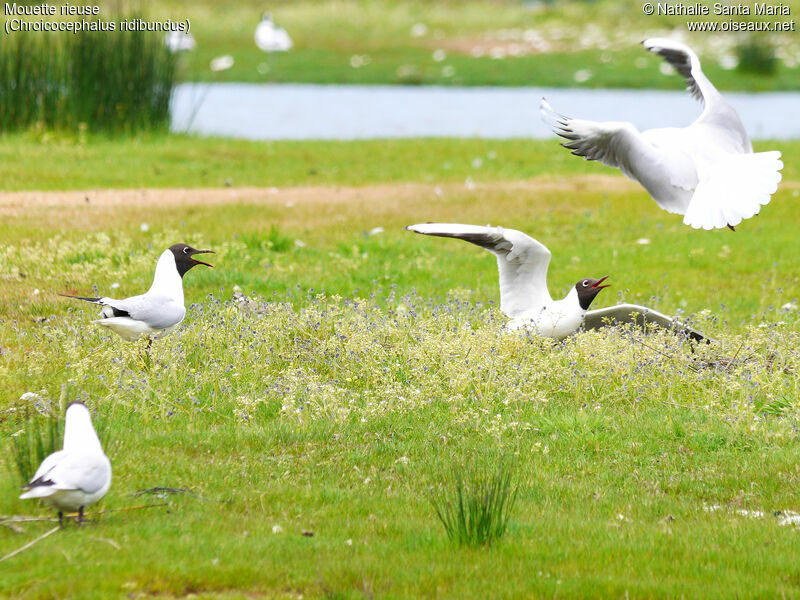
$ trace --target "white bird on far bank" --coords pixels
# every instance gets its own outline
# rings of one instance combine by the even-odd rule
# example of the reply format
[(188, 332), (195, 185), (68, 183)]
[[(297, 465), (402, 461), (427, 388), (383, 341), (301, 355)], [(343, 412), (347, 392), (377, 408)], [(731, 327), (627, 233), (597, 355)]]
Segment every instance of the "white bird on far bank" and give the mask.
[(141, 337), (160, 338), (174, 330), (184, 318), (186, 313), (182, 283), (183, 275), (196, 265), (213, 266), (207, 263), (194, 259), (194, 255), (214, 252), (210, 250), (198, 250), (182, 243), (173, 245), (162, 253), (158, 260), (152, 284), (149, 290), (144, 294), (119, 300), (107, 297), (84, 297), (62, 294), (62, 296), (90, 302), (102, 306), (101, 318), (92, 322), (110, 329), (128, 341), (135, 341)]
[(179, 31), (171, 31), (166, 33), (163, 39), (163, 43), (172, 54), (184, 51), (191, 51), (195, 49), (196, 43), (194, 38), (191, 33)]
[(293, 46), (293, 42), (285, 29), (274, 24), (271, 13), (265, 13), (256, 28), (254, 36), (255, 42), (258, 48), (265, 52), (282, 52), (290, 50)]
[(90, 413), (83, 403), (73, 402), (66, 408), (63, 449), (48, 456), (42, 463), (29, 483), (23, 488), (27, 490), (21, 495), (20, 499), (38, 498), (57, 509), (60, 523), (63, 527), (63, 512), (78, 512), (78, 523), (82, 522), (85, 508), (95, 503), (104, 497), (110, 487), (112, 474), (110, 461), (104, 453), (101, 444), (92, 424)]
[(768, 204), (780, 181), (783, 164), (780, 151), (753, 152), (752, 144), (738, 115), (703, 73), (697, 55), (685, 44), (665, 38), (654, 38), (643, 41), (644, 48), (663, 57), (685, 79), (690, 95), (704, 103), (704, 111), (690, 126), (682, 128), (668, 127), (640, 132), (629, 122), (599, 122), (569, 118), (558, 113), (542, 98), (540, 113), (556, 134), (568, 140), (563, 146), (588, 160), (598, 160), (609, 166), (619, 168), (626, 176), (642, 185), (661, 208), (671, 213), (684, 215), (683, 224), (708, 230), (727, 227), (731, 229), (758, 213), (762, 205)]

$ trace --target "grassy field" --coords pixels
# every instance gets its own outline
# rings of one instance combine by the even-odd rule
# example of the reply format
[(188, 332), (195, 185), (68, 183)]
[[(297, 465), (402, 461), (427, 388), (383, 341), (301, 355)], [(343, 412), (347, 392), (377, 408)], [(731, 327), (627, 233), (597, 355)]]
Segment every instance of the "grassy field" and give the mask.
[[(524, 3), (511, 0), (452, 2), (369, 0), (299, 0), (265, 3), (255, 0), (221, 4), (220, 0), (174, 1), (167, 4), (141, 3), (147, 20), (189, 20), (198, 48), (182, 58), (182, 78), (191, 81), (297, 82), (318, 83), (475, 85), (521, 85), (681, 89), (680, 79), (662, 74), (660, 59), (645, 52), (638, 44), (647, 37), (682, 35), (699, 52), (705, 72), (720, 89), (753, 90), (800, 90), (800, 46), (796, 32), (757, 35), (760, 44), (770, 44), (777, 57), (774, 73), (749, 72), (731, 68), (743, 55), (736, 49), (746, 43), (746, 36), (734, 34), (687, 33), (686, 17), (645, 16), (639, 0), (582, 2)], [(268, 8), (274, 15), (277, 23), (286, 28), (296, 44), (290, 52), (267, 56), (254, 45), (253, 33), (263, 11)], [(228, 71), (212, 72), (209, 68), (211, 59), (230, 54), (236, 62)], [(788, 22), (800, 12), (799, 0), (788, 0), (791, 15), (777, 18)], [(101, 18), (113, 18), (118, 3), (105, 2)], [(704, 20), (723, 22), (730, 17), (711, 16)], [(754, 20), (752, 16), (733, 20)]]
[[(262, 187), (356, 185), (391, 183), (452, 183), (510, 181), (540, 176), (557, 178), (566, 175), (598, 175), (615, 173), (600, 164), (577, 159), (553, 140), (397, 139), (350, 142), (334, 141), (293, 141), (259, 142), (174, 135), (142, 135), (110, 139), (102, 137), (30, 132), (0, 137), (0, 180), (5, 191), (44, 190), (77, 190), (178, 187), (189, 188), (258, 186)], [(765, 141), (755, 143), (756, 150), (780, 149), (785, 165), (782, 173), (786, 181), (800, 181), (800, 148), (797, 143)]]
[[(800, 511), (796, 492), (800, 461), (797, 441), (800, 283), (796, 253), (799, 144), (761, 144), (784, 150), (785, 180), (772, 202), (735, 232), (695, 232), (657, 208), (642, 190), (612, 171), (575, 159), (553, 142), (426, 141), (261, 144), (184, 138), (136, 138), (125, 144), (30, 136), (4, 136), (3, 186), (16, 190), (86, 190), (0, 194), (0, 432), (5, 440), (20, 429), (23, 406), (59, 409), (59, 402), (83, 398), (96, 414), (115, 477), (100, 511), (166, 503), (152, 508), (105, 513), (81, 528), (69, 526), (0, 565), (0, 596), (32, 598), (196, 598), (735, 597), (800, 597), (796, 526), (781, 526), (778, 511)], [(552, 248), (550, 291), (559, 296), (581, 277), (610, 274), (614, 286), (599, 295), (597, 307), (630, 300), (690, 318), (719, 343), (693, 349), (666, 335), (613, 330), (579, 335), (561, 344), (503, 333), (493, 257), (458, 241), (422, 238), (402, 230), (409, 223), (432, 220), (501, 224), (527, 231)], [(60, 292), (134, 294), (148, 287), (156, 255), (177, 240), (217, 250), (212, 269), (197, 267), (185, 277), (188, 317), (176, 333), (154, 344), (152, 357), (91, 325), (92, 308), (56, 296)], [(499, 455), (512, 456), (519, 497), (506, 536), (489, 548), (461, 548), (449, 543), (427, 496), (458, 465)], [(0, 515), (51, 515), (37, 504), (17, 500), (20, 481), (11, 468), (1, 471)], [(0, 526), (0, 558), (50, 529), (51, 521)], [(218, 161), (199, 166), (213, 152)]]
[[(641, 40), (658, 35), (682, 34), (705, 57), (704, 70), (720, 88), (746, 90), (799, 89), (800, 50), (796, 33), (774, 34), (760, 39), (774, 45), (780, 58), (776, 72), (770, 75), (755, 74), (722, 68), (744, 39), (730, 34), (686, 34), (686, 17), (645, 16), (638, 1), (563, 2), (528, 5), (516, 1), (416, 2), (332, 0), (273, 3), (270, 7), (278, 24), (286, 28), (295, 42), (294, 50), (268, 57), (254, 46), (253, 31), (265, 5), (252, 0), (226, 6), (223, 12), (216, 0), (201, 2), (175, 2), (151, 12), (179, 19), (190, 18), (198, 49), (187, 58), (186, 79), (326, 83), (476, 85), (533, 85), (680, 89), (680, 82), (659, 72), (660, 60), (639, 48)], [(237, 63), (228, 71), (212, 74), (207, 67), (212, 57), (230, 53)], [(794, 0), (787, 3), (795, 16), (800, 4)]]

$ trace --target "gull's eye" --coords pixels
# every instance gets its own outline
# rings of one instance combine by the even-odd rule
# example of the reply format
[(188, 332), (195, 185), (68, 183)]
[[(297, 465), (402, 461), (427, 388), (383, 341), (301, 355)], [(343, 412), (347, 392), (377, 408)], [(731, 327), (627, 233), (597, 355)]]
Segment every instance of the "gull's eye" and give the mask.
[(589, 285), (588, 280), (584, 280), (582, 283), (583, 288), (584, 287), (587, 287)]
[(188, 247), (184, 247), (183, 250), (183, 252), (184, 254), (188, 254)]

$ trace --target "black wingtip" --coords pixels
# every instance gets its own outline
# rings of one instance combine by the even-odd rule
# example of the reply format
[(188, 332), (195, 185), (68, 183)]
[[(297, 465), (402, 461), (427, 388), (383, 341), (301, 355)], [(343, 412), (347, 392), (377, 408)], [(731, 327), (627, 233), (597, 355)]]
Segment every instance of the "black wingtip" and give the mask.
[(60, 293), (57, 295), (64, 297), (90, 302), (96, 303), (102, 298), (96, 297), (83, 297), (65, 294)]
[(735, 227), (729, 224), (727, 226), (731, 231), (736, 232)]

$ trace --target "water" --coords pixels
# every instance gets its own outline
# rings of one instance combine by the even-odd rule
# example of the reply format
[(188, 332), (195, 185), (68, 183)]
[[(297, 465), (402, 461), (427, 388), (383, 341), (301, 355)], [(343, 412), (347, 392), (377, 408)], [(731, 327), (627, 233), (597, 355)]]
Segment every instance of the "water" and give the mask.
[[(488, 88), (215, 83), (211, 84), (182, 84), (177, 87), (172, 104), (172, 131), (258, 140), (351, 139), (414, 137), (543, 138), (553, 135), (540, 118), (538, 108), (539, 100), (545, 96), (556, 111), (570, 116), (602, 120), (629, 120), (640, 130), (657, 127), (689, 125), (700, 113), (703, 107), (683, 91), (560, 89), (552, 88)], [(775, 92), (771, 93), (726, 93), (725, 97), (737, 110), (752, 139), (800, 139), (800, 92)]]

